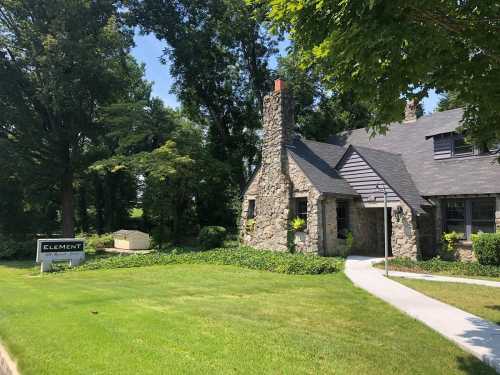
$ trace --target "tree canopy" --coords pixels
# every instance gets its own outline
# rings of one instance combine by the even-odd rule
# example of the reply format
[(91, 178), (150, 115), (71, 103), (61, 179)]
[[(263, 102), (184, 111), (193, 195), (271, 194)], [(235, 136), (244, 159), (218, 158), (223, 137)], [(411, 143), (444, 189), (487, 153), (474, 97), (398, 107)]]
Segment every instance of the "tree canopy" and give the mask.
[(109, 104), (124, 94), (129, 83), (127, 76), (127, 52), (132, 44), (132, 33), (122, 26), (117, 1), (109, 0), (97, 2), (86, 0), (68, 2), (64, 0), (11, 0), (0, 3), (0, 98), (0, 132), (20, 163), (30, 171), (30, 178), (46, 182), (42, 185), (54, 189), (60, 197), (64, 235), (70, 237), (74, 234), (73, 214), (74, 210), (73, 187), (76, 175), (84, 169), (87, 162), (85, 155), (90, 141), (99, 130), (97, 115), (100, 108)]
[(387, 0), (353, 1), (338, 0), (328, 1), (293, 0), (252, 0), (253, 4), (260, 6), (259, 11), (265, 11), (276, 29), (285, 30), (293, 41), (300, 57), (301, 64), (304, 68), (313, 67), (322, 72), (322, 81), (334, 92), (354, 92), (362, 102), (367, 103), (369, 111), (373, 114), (371, 125), (375, 131), (384, 131), (385, 124), (403, 119), (405, 101), (424, 98), (431, 89), (455, 93), (461, 102), (465, 103), (464, 127), (472, 139), (478, 142), (493, 142), (500, 139), (500, 88), (500, 45), (498, 37), (500, 30), (500, 5), (497, 1), (411, 0), (395, 1)]

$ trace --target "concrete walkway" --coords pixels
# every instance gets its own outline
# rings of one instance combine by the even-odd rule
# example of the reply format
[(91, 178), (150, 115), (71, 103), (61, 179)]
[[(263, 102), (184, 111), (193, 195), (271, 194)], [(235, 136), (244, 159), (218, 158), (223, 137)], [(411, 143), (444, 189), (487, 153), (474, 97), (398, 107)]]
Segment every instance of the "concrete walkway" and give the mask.
[(426, 296), (416, 291), (387, 278), (378, 270), (373, 268), (372, 264), (380, 261), (380, 258), (375, 258), (355, 256), (349, 256), (346, 262), (345, 273), (355, 285), (367, 291), (390, 304), (414, 318), (420, 321), (452, 341), (465, 350), (493, 367), (500, 373), (500, 326), (494, 324), (476, 316)]
[[(390, 276), (429, 281), (446, 282), (459, 283), (479, 285), (500, 288), (500, 282), (488, 280), (477, 279), (458, 277), (450, 276), (434, 275), (428, 274), (407, 272), (395, 271), (390, 271)], [(374, 268), (376, 270), (383, 275), (386, 272), (382, 269)]]

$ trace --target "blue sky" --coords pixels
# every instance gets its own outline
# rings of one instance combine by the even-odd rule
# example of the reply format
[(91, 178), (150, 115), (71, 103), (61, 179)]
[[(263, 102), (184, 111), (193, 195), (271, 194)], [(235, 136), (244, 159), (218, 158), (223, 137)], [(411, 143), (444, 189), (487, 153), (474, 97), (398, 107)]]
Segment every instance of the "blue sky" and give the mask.
[[(135, 39), (136, 47), (131, 51), (135, 58), (146, 65), (146, 79), (154, 82), (153, 87), (153, 95), (162, 98), (165, 103), (171, 107), (178, 107), (179, 103), (175, 95), (171, 94), (170, 90), (173, 84), (173, 80), (169, 71), (169, 66), (160, 63), (160, 58), (163, 50), (167, 44), (158, 40), (152, 35), (143, 35), (136, 34)], [(439, 96), (432, 92), (430, 96), (422, 101), (426, 113), (432, 112), (435, 108), (439, 100)], [(280, 54), (285, 55), (287, 42), (280, 44)]]

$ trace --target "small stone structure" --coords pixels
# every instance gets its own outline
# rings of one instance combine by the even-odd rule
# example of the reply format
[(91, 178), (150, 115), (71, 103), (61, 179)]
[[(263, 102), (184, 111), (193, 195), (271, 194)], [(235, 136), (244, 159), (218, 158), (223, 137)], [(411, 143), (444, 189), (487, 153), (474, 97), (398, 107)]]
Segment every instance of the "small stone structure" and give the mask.
[(148, 234), (137, 230), (120, 230), (113, 233), (114, 245), (114, 249), (133, 250), (148, 250), (150, 247), (150, 238)]

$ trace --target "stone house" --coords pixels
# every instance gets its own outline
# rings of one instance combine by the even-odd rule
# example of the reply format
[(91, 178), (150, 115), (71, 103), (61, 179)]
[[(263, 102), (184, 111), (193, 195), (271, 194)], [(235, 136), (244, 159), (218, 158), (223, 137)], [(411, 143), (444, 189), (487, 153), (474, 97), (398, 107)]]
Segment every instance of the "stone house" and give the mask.
[[(498, 149), (484, 150), (467, 143), (458, 130), (463, 112), (459, 109), (436, 113), (416, 119), (414, 106), (407, 106), (405, 122), (391, 124), (386, 134), (371, 137), (364, 128), (335, 135), (326, 143), (305, 140), (294, 133), (293, 101), (282, 80), (275, 81), (275, 91), (265, 98), (264, 105), (262, 161), (250, 181), (244, 193), (240, 232), (243, 243), (259, 248), (287, 252), (292, 246), (298, 251), (326, 256), (338, 254), (348, 233), (352, 233), (354, 254), (384, 255), (384, 189), (388, 200), (388, 229), (391, 255), (415, 258), (435, 256), (443, 232), (455, 231), (464, 234), (459, 246), (458, 256), (463, 259), (472, 259), (471, 235), (480, 231), (487, 232), (500, 231), (500, 165), (497, 161)], [(293, 234), (289, 229), (291, 220), (296, 217), (302, 217), (308, 223), (302, 232)]]

